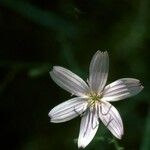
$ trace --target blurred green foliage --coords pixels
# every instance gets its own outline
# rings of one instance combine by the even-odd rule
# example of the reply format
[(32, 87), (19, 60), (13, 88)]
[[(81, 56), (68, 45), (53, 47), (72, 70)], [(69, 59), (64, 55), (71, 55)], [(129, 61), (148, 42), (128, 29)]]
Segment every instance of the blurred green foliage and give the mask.
[(55, 0), (0, 0), (0, 72), (0, 100), (1, 98), (0, 107), (2, 114), (1, 123), (2, 127), (1, 135), (3, 140), (1, 146), (9, 150), (58, 150), (77, 149), (76, 138), (78, 137), (80, 118), (75, 119), (69, 122), (58, 124), (53, 124), (49, 122), (48, 113), (51, 108), (60, 103), (70, 98), (70, 95), (57, 86), (49, 77), (49, 72), (54, 65), (58, 65), (63, 66), (71, 70), (81, 76), (86, 80), (88, 76), (88, 68), (92, 55), (99, 49), (103, 51), (108, 50), (110, 58), (110, 66), (109, 83), (119, 78), (126, 77), (133, 77), (141, 80), (145, 88), (140, 94), (132, 98), (119, 102), (113, 103), (119, 111), (123, 119), (125, 131), (122, 141), (115, 140), (106, 128), (102, 124), (92, 143), (85, 149), (90, 150), (97, 150), (101, 149), (106, 150), (112, 149), (117, 150), (125, 149), (132, 150), (150, 150), (150, 108), (149, 101), (150, 93), (149, 78), (150, 74), (149, 63), (150, 31), (149, 27), (150, 23), (150, 0)]

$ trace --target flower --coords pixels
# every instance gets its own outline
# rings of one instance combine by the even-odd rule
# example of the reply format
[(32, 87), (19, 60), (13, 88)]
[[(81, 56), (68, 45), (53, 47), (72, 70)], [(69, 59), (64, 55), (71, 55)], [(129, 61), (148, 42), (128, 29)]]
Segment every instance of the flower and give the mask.
[(54, 66), (52, 71), (50, 71), (50, 76), (59, 86), (77, 97), (72, 98), (58, 105), (52, 109), (49, 113), (50, 121), (54, 123), (58, 123), (68, 121), (80, 115), (81, 117), (81, 122), (79, 135), (78, 140), (78, 147), (84, 148), (91, 142), (95, 135), (98, 130), (100, 119), (103, 123), (116, 138), (121, 139), (123, 132), (123, 125), (121, 117), (119, 113), (116, 108), (109, 103), (110, 102), (121, 100), (130, 97), (139, 93), (143, 88), (139, 80), (131, 78), (123, 78), (115, 81), (111, 83), (106, 86), (105, 85), (107, 81), (109, 66), (109, 57), (107, 52), (97, 51), (94, 55), (91, 61), (89, 69), (89, 78), (87, 83), (78, 76), (72, 72), (62, 67), (58, 66)]

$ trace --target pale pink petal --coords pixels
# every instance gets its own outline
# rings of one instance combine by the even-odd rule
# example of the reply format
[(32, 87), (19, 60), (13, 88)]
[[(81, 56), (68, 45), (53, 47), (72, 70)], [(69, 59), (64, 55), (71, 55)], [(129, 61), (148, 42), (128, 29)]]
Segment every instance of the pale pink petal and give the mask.
[(74, 95), (79, 96), (85, 96), (89, 90), (89, 88), (87, 84), (78, 76), (72, 72), (67, 69), (64, 68), (59, 66), (55, 66), (54, 68), (53, 66), (53, 70), (50, 73), (51, 78), (62, 88)]
[(99, 92), (97, 93), (101, 92), (105, 85), (107, 80), (109, 68), (109, 60), (108, 53), (106, 52), (97, 51), (93, 57), (90, 64), (89, 73), (89, 85), (94, 92)]
[(91, 109), (89, 107), (88, 110), (84, 113), (82, 118), (81, 120), (80, 131), (78, 141), (78, 147), (81, 148), (85, 148), (92, 140), (96, 133), (98, 129), (99, 124), (97, 115), (97, 111), (95, 107), (93, 110), (89, 110)]
[(103, 92), (103, 96), (102, 100), (107, 101), (116, 101), (124, 99), (135, 95), (139, 93), (143, 88), (143, 87), (140, 82), (139, 80), (131, 78), (123, 78), (118, 80), (114, 82), (113, 82), (105, 87)]
[(121, 117), (119, 113), (116, 108), (109, 103), (107, 102), (102, 102), (99, 106), (99, 116), (101, 120), (104, 124), (109, 130), (116, 138), (121, 139), (121, 138), (123, 134), (123, 125)]
[(75, 97), (77, 98), (73, 98), (58, 105), (53, 108), (49, 113), (50, 114), (48, 114), (51, 120), (51, 122), (58, 123), (65, 122), (70, 120), (78, 116), (79, 115), (81, 115), (86, 109), (88, 102), (87, 104), (87, 99), (79, 98), (81, 97)]

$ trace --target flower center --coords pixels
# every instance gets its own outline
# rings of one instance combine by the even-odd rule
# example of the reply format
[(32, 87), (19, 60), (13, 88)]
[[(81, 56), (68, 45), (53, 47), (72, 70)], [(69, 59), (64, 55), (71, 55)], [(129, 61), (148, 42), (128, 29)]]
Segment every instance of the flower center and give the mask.
[(89, 98), (89, 103), (91, 104), (95, 104), (96, 103), (101, 101), (99, 100), (103, 97), (102, 96), (101, 94), (94, 93), (90, 93)]

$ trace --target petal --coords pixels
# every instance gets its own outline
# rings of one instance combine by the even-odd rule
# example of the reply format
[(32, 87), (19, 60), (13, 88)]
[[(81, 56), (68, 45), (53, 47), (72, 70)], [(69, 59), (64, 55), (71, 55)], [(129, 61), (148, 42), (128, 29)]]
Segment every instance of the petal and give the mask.
[(103, 52), (97, 51), (93, 57), (90, 64), (89, 73), (89, 84), (91, 88), (94, 92), (101, 92), (106, 83), (108, 75), (109, 67), (109, 59), (108, 54), (107, 52)]
[(102, 102), (100, 106), (99, 107), (99, 116), (101, 120), (104, 124), (116, 138), (121, 139), (121, 138), (123, 134), (123, 125), (121, 117), (119, 113), (116, 108), (109, 103), (107, 102)]
[(50, 72), (51, 77), (56, 83), (57, 84), (62, 88), (74, 95), (79, 96), (83, 96), (87, 93), (88, 89), (89, 89), (87, 84), (78, 76), (72, 72), (62, 67), (56, 66), (52, 68), (54, 69)]
[(105, 87), (103, 92), (103, 96), (102, 100), (109, 101), (116, 101), (130, 97), (135, 95), (139, 93), (143, 88), (143, 87), (140, 82), (139, 80), (131, 78), (123, 78), (118, 80), (114, 82), (113, 82)]
[(85, 113), (84, 113), (82, 118), (81, 120), (80, 131), (78, 139), (78, 147), (81, 148), (85, 148), (91, 141), (94, 137), (98, 129), (99, 124), (97, 115), (97, 111), (96, 108), (92, 110), (91, 111), (89, 107)]
[(51, 119), (51, 122), (57, 123), (64, 122), (68, 121), (76, 117), (84, 112), (87, 106), (87, 99), (82, 99), (84, 98), (75, 97), (77, 98), (73, 98), (69, 100), (58, 105), (52, 109), (49, 113), (50, 114), (48, 114)]

